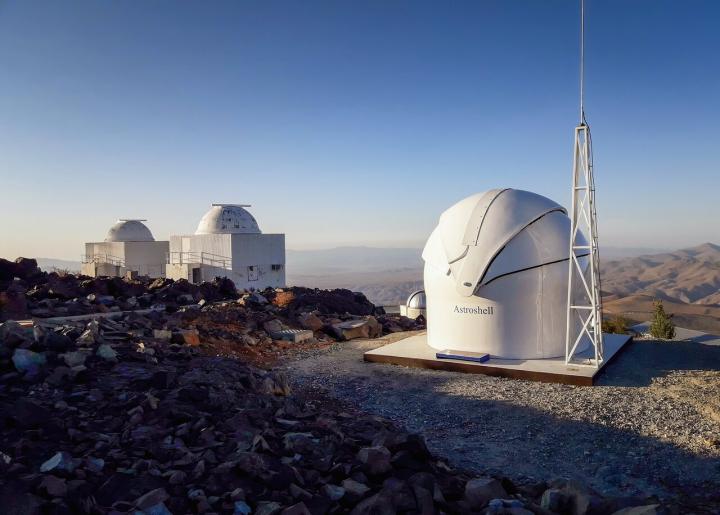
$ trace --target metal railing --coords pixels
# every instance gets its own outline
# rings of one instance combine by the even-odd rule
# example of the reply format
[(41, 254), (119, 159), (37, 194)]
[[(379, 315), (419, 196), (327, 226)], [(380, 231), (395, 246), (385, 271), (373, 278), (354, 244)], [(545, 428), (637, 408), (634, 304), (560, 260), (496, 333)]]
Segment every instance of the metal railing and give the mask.
[(116, 266), (125, 267), (125, 260), (119, 257), (106, 254), (95, 254), (89, 255), (83, 254), (85, 255), (81, 255), (81, 261), (83, 264), (92, 263), (105, 263), (110, 264)]
[(228, 257), (206, 252), (193, 252), (187, 251), (185, 252), (171, 252), (167, 254), (167, 264), (206, 264), (210, 266), (232, 270), (232, 260)]

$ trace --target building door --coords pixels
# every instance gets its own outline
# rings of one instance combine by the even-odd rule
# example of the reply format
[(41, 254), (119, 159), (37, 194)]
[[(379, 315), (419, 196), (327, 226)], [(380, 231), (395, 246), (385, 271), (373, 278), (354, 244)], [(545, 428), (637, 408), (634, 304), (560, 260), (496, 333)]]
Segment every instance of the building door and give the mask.
[(258, 266), (248, 266), (248, 281), (258, 281), (259, 279), (258, 270)]
[(192, 268), (192, 283), (197, 284), (202, 283), (201, 270), (200, 268)]

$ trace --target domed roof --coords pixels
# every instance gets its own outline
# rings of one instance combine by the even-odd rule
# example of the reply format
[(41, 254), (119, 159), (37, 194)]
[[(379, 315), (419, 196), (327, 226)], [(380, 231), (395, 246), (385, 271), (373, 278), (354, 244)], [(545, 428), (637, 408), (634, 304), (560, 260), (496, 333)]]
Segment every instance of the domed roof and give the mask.
[(142, 222), (147, 221), (140, 219), (119, 219), (109, 230), (105, 239), (106, 242), (150, 242), (155, 240), (150, 230)]
[(426, 298), (424, 290), (419, 290), (414, 292), (409, 295), (406, 304), (407, 308), (420, 309), (426, 309)]
[(213, 204), (210, 210), (202, 217), (195, 233), (199, 235), (204, 234), (261, 234), (260, 229), (254, 217), (244, 208), (251, 206), (247, 205), (223, 204)]
[(426, 263), (445, 271), (453, 277), (458, 294), (466, 297), (474, 294), (477, 287), (505, 274), (569, 258), (569, 219), (562, 207), (548, 198), (527, 191), (511, 189), (496, 189), (467, 197), (445, 211), (441, 216), (438, 225), (429, 239), (423, 252), (423, 258)]

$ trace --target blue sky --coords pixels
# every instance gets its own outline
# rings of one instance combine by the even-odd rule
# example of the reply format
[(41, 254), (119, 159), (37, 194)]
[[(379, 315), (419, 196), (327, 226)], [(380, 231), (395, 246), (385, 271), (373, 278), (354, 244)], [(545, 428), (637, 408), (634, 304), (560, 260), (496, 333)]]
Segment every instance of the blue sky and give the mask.
[[(116, 218), (144, 217), (158, 239), (192, 231), (211, 202), (251, 203), (264, 232), (285, 232), (290, 249), (355, 244), (390, 246), (421, 245), (443, 210), (466, 195), (496, 187), (515, 187), (542, 193), (565, 205), (569, 203), (573, 129), (577, 121), (578, 2), (557, 0), (438, 2), (384, 1), (275, 1), (219, 2), (182, 1), (0, 2), (0, 256), (28, 255), (78, 259), (84, 241), (100, 240)], [(588, 0), (586, 112), (593, 131), (601, 244), (617, 246), (677, 247), (718, 240), (718, 150), (716, 120), (720, 114), (720, 3), (709, 0)]]

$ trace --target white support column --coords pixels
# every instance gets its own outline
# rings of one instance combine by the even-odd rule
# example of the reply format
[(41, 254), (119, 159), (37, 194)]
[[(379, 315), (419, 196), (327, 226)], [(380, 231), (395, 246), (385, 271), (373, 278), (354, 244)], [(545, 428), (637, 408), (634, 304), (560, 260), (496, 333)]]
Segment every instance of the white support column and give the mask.
[[(575, 128), (575, 139), (574, 154), (569, 262), (566, 349), (566, 364), (581, 364), (599, 367), (603, 359), (602, 310), (600, 283), (599, 256), (591, 141), (589, 126), (584, 122)], [(582, 349), (589, 343), (591, 347), (592, 357), (580, 359), (576, 356), (578, 349)]]

